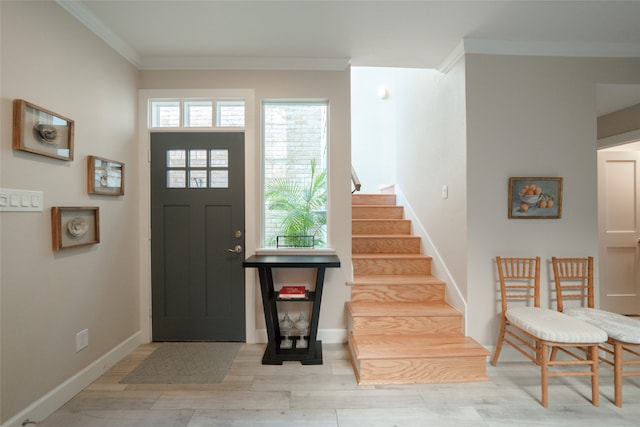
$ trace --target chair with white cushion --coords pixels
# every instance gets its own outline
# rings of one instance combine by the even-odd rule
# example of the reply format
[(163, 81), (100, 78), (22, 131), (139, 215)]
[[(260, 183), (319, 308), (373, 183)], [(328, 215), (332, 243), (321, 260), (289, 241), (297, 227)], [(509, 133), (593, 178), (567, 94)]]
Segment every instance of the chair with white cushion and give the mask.
[[(614, 405), (622, 407), (622, 379), (626, 376), (640, 376), (640, 371), (624, 371), (624, 366), (640, 365), (640, 320), (619, 314), (595, 309), (593, 266), (593, 257), (577, 258), (562, 258), (552, 257), (558, 311), (570, 316), (587, 322), (605, 331), (608, 336), (608, 341), (600, 346), (603, 353), (599, 360), (614, 367)], [(566, 300), (578, 300), (577, 307), (569, 307), (570, 301), (565, 304)]]
[[(541, 368), (541, 405), (548, 408), (548, 378), (558, 376), (590, 376), (592, 393), (591, 401), (594, 406), (598, 406), (599, 401), (598, 386), (598, 363), (597, 354), (599, 345), (608, 339), (604, 331), (588, 323), (553, 310), (540, 308), (540, 258), (503, 258), (499, 256), (496, 259), (500, 284), (502, 312), (499, 334), (491, 364), (496, 365), (504, 342), (509, 344)], [(569, 360), (556, 361), (549, 358), (549, 350), (561, 349), (570, 356)], [(564, 366), (580, 366), (583, 370), (558, 370)], [(585, 348), (588, 353), (573, 351), (577, 348)], [(557, 371), (550, 372), (550, 367), (557, 367)], [(525, 305), (513, 307), (519, 301)]]

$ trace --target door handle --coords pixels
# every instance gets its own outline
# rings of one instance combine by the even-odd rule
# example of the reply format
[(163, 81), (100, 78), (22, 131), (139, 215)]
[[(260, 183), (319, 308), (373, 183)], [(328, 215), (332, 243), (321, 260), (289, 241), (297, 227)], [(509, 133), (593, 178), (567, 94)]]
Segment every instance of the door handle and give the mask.
[(242, 253), (243, 249), (241, 245), (237, 245), (233, 248), (228, 248), (227, 251), (231, 253), (235, 253), (237, 254)]

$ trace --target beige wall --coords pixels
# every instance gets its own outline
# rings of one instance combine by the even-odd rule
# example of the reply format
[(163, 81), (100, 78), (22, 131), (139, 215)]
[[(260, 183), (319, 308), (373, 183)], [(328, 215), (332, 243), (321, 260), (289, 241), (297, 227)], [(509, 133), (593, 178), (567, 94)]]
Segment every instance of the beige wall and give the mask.
[[(469, 333), (487, 346), (494, 346), (498, 324), (499, 301), (496, 292), (495, 256), (542, 256), (542, 305), (549, 305), (549, 271), (547, 262), (551, 256), (598, 256), (596, 157), (597, 140), (596, 123), (596, 84), (640, 84), (640, 59), (597, 59), (475, 55), (466, 55), (467, 149), (467, 165), (468, 245), (466, 254), (468, 266)], [(564, 178), (562, 218), (545, 220), (516, 220), (507, 218), (507, 190), (509, 176), (558, 176)]]
[(640, 104), (632, 106), (598, 117), (597, 125), (598, 133), (598, 139), (606, 138), (635, 130), (640, 129)]
[[(346, 324), (345, 303), (350, 297), (350, 292), (345, 282), (351, 278), (351, 222), (350, 173), (351, 157), (350, 114), (350, 70), (340, 71), (142, 71), (140, 88), (146, 91), (170, 89), (175, 92), (197, 89), (252, 89), (255, 94), (255, 105), (249, 107), (254, 109), (255, 123), (253, 147), (248, 147), (248, 155), (254, 155), (255, 171), (247, 171), (248, 187), (260, 189), (259, 165), (260, 105), (261, 100), (272, 98), (286, 98), (329, 99), (330, 118), (329, 123), (329, 180), (330, 202), (328, 217), (330, 232), (329, 246), (335, 250), (342, 262), (341, 269), (327, 269), (319, 325), (319, 338), (329, 342), (340, 342), (346, 338), (345, 331)], [(251, 230), (259, 230), (259, 195), (257, 190), (252, 202), (248, 201), (247, 210), (249, 219), (254, 221), (253, 227), (247, 227), (247, 257), (260, 243), (260, 236), (255, 232), (250, 236)], [(254, 314), (257, 340), (262, 342), (266, 337), (264, 330), (264, 315), (258, 291), (247, 293), (257, 295)], [(256, 274), (252, 271), (247, 278), (257, 286)]]
[[(1, 152), (1, 187), (43, 191), (45, 211), (33, 213), (0, 212), (1, 252), (0, 315), (2, 423), (75, 375), (139, 330), (138, 270), (138, 252), (134, 249), (139, 231), (137, 221), (137, 189), (134, 181), (127, 181), (125, 197), (91, 196), (87, 194), (87, 155), (96, 155), (125, 162), (127, 175), (134, 175), (137, 167), (136, 136), (137, 71), (54, 2), (1, 2)], [(21, 98), (75, 120), (75, 153), (73, 163), (11, 150), (12, 101)], [(88, 247), (52, 252), (50, 206), (99, 206), (101, 243)], [(89, 347), (76, 353), (75, 334), (87, 327), (89, 331)]]

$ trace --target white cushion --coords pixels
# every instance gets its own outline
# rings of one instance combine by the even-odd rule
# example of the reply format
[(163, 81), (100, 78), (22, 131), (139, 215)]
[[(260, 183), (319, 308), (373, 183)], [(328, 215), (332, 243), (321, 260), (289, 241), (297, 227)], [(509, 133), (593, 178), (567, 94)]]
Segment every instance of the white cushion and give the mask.
[(514, 325), (522, 329), (535, 337), (543, 340), (564, 343), (601, 343), (607, 341), (607, 334), (603, 330), (577, 318), (549, 309), (532, 307), (509, 308), (505, 314), (507, 319)]
[(640, 320), (619, 314), (590, 308), (571, 308), (564, 311), (565, 314), (585, 321), (604, 330), (609, 337), (623, 342), (634, 344), (640, 344)]

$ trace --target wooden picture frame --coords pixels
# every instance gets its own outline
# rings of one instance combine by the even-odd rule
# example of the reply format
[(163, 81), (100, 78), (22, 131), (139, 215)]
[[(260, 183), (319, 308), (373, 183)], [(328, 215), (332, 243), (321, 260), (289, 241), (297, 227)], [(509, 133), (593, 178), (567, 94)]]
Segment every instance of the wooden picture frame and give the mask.
[(96, 244), (100, 242), (99, 221), (99, 207), (57, 207), (53, 206), (51, 211), (52, 219), (52, 230), (53, 250), (58, 251), (66, 248)]
[(88, 166), (88, 194), (94, 194), (120, 196), (124, 195), (124, 163), (95, 156), (88, 156), (87, 160)]
[(32, 153), (67, 161), (73, 161), (74, 121), (70, 119), (21, 99), (14, 99), (13, 104), (13, 149)]
[(509, 182), (508, 205), (508, 217), (511, 219), (557, 219), (561, 218), (562, 208), (562, 189), (563, 179), (560, 177), (510, 177)]

